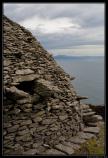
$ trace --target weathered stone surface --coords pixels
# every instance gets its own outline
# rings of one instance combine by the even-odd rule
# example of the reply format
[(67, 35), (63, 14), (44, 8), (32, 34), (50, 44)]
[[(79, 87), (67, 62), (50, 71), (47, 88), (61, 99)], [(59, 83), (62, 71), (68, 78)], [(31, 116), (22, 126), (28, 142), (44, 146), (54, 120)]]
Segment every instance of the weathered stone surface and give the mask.
[(39, 78), (39, 75), (35, 74), (29, 74), (31, 75), (18, 76), (16, 78), (16, 75), (13, 79), (15, 83), (16, 81), (17, 85), (19, 81), (20, 84), (20, 82), (27, 81), (32, 81)]
[(17, 135), (24, 135), (29, 133), (31, 132), (27, 129), (20, 131), (17, 132)]
[(81, 104), (80, 107), (80, 108), (84, 110), (85, 109), (89, 109), (90, 108), (89, 105), (85, 104)]
[(32, 140), (32, 138), (30, 134), (26, 134), (22, 136), (16, 136), (15, 140), (17, 141), (21, 141), (26, 142)]
[(98, 126), (98, 122), (93, 122), (95, 123), (91, 122), (89, 122), (85, 124), (89, 127), (97, 127)]
[(37, 149), (42, 145), (42, 142), (38, 142), (40, 143), (35, 143), (31, 146), (34, 148), (38, 148)]
[(4, 68), (5, 66), (9, 66), (11, 63), (11, 61), (9, 60), (4, 60), (3, 64)]
[(57, 92), (58, 93), (59, 92), (60, 94), (60, 91), (57, 86), (52, 85), (52, 83), (43, 79), (40, 79), (36, 81), (36, 87), (35, 92), (42, 96), (47, 96), (45, 97), (50, 96), (53, 94)]
[(67, 146), (69, 146), (76, 150), (80, 148), (80, 145), (76, 144), (73, 143), (68, 141), (69, 142), (65, 141), (61, 143)]
[(68, 118), (68, 115), (64, 115), (62, 116), (63, 115), (59, 116), (59, 119), (62, 121)]
[(61, 144), (59, 144), (55, 146), (55, 148), (61, 151), (66, 153), (66, 154), (70, 155), (74, 153), (74, 151), (72, 147)]
[(33, 70), (27, 69), (20, 69), (22, 70), (17, 70), (15, 73), (18, 75), (24, 75), (33, 74), (35, 72)]
[(92, 116), (96, 113), (94, 112), (86, 112), (88, 113), (84, 113), (83, 116), (84, 118)]
[(18, 127), (19, 129), (19, 125), (15, 125), (9, 128), (7, 128), (8, 133), (14, 132), (17, 131)]
[(102, 121), (103, 120), (102, 116), (98, 115), (93, 115), (91, 119), (92, 121), (97, 122), (98, 121)]
[(52, 131), (56, 131), (60, 129), (60, 127), (59, 126), (55, 126), (49, 129)]
[(22, 155), (36, 155), (37, 154), (37, 150), (35, 149), (31, 149), (22, 153), (24, 154)]
[(82, 112), (85, 113), (92, 112), (92, 109), (83, 109)]
[(41, 122), (42, 120), (42, 118), (41, 117), (37, 117), (32, 120), (35, 122)]
[(57, 121), (55, 120), (57, 119), (52, 119), (48, 118), (50, 119), (44, 119), (42, 122), (43, 125), (46, 125), (51, 124)]
[(81, 138), (77, 136), (70, 138), (70, 140), (69, 141), (76, 144), (83, 144), (86, 140)]
[(11, 127), (13, 125), (10, 123), (3, 123), (3, 127), (6, 128)]
[(26, 98), (18, 100), (17, 99), (17, 104), (21, 104), (22, 106), (22, 104), (31, 103), (32, 102), (32, 98), (30, 97)]
[(45, 153), (42, 154), (47, 155), (67, 155), (65, 153), (55, 149), (48, 149), (48, 151), (47, 149)]
[(6, 88), (6, 93), (10, 93), (10, 94), (12, 97), (12, 99), (18, 99), (26, 97), (29, 97), (29, 94), (21, 90), (20, 90), (13, 86), (14, 87), (8, 88)]
[(85, 129), (84, 127), (84, 132), (91, 133), (98, 134), (100, 130), (99, 127), (86, 127)]
[(21, 125), (24, 126), (22, 125), (27, 125), (32, 124), (32, 121), (30, 120), (27, 120), (23, 121), (19, 124)]
[(45, 111), (40, 111), (36, 113), (36, 116), (41, 116), (46, 113), (45, 112)]
[(78, 135), (80, 138), (85, 139), (89, 139), (95, 137), (95, 135), (91, 133), (89, 133), (79, 132)]

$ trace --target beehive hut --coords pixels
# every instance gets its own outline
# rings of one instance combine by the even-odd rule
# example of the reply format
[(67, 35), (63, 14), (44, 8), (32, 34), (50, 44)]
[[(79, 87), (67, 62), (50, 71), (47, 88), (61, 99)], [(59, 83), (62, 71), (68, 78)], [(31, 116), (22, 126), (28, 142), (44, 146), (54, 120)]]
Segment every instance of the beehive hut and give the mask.
[(3, 16), (3, 35), (4, 39), (3, 44), (4, 49), (3, 56), (3, 78), (4, 84), (3, 107), (3, 150), (4, 154), (17, 154), (21, 155), (25, 153), (38, 154), (45, 153), (46, 149), (52, 147), (52, 148), (61, 142), (61, 141), (68, 140), (82, 130), (83, 126), (82, 116), (80, 108), (80, 99), (77, 95), (70, 81), (70, 77), (56, 62), (53, 58), (52, 55), (47, 52), (30, 32), (23, 27), (7, 18), (6, 16)]

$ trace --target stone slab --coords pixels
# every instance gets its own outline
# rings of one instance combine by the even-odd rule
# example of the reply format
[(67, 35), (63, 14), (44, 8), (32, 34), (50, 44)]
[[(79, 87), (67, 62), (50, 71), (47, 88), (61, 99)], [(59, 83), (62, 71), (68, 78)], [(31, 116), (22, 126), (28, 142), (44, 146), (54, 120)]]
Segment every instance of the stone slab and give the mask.
[(70, 146), (71, 147), (75, 150), (80, 148), (80, 145), (76, 144), (73, 143), (68, 141), (63, 141), (65, 142), (61, 143), (67, 146)]
[(86, 112), (88, 113), (83, 113), (83, 117), (86, 117), (91, 116), (95, 114), (95, 112)]
[(84, 127), (84, 132), (91, 133), (98, 134), (100, 130), (98, 127), (86, 127), (85, 129)]
[(72, 137), (70, 140), (70, 142), (77, 144), (83, 144), (86, 140), (81, 138), (77, 136), (76, 137)]
[(80, 132), (79, 131), (78, 136), (83, 139), (87, 139), (87, 140), (93, 137), (95, 137), (95, 135), (91, 133), (88, 133)]
[(98, 123), (96, 122), (90, 122), (86, 123), (87, 126), (92, 127), (97, 127), (98, 125)]
[(33, 70), (29, 69), (23, 69), (19, 70), (16, 70), (15, 74), (16, 73), (18, 75), (24, 75), (33, 74), (35, 72)]
[(56, 149), (50, 149), (46, 150), (47, 151), (43, 154), (46, 155), (66, 155), (66, 154)]
[(72, 147), (61, 144), (59, 144), (55, 146), (55, 148), (61, 151), (66, 153), (66, 154), (70, 155), (74, 153), (74, 149)]
[(31, 149), (22, 153), (24, 154), (22, 155), (36, 155), (37, 151), (36, 149)]

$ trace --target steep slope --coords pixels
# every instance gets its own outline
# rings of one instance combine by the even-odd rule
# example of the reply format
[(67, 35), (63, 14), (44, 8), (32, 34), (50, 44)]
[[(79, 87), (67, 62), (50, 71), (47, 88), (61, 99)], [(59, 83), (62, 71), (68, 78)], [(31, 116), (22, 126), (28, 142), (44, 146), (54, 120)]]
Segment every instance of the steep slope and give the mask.
[(23, 27), (12, 21), (5, 16), (4, 15), (3, 19), (4, 47), (3, 58), (4, 65), (3, 71), (4, 77), (4, 94), (3, 117), (3, 125), (4, 129), (3, 148), (4, 154), (21, 154), (25, 153), (30, 150), (35, 150), (34, 154), (39, 154), (44, 153), (48, 146), (53, 146), (57, 145), (61, 141), (70, 139), (73, 136), (77, 134), (77, 132), (81, 131), (83, 127), (82, 114), (80, 108), (80, 101), (81, 97), (78, 97), (73, 87), (70, 82), (70, 76), (64, 72), (64, 71), (56, 62), (53, 58), (52, 55), (47, 52), (30, 32)]

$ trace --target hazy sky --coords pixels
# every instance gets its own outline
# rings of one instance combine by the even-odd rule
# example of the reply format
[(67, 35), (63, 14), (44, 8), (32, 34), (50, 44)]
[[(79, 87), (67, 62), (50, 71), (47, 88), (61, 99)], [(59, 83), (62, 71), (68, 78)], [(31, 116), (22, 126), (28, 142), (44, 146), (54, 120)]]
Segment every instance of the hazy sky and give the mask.
[(39, 40), (46, 49), (54, 55), (59, 55), (57, 54), (66, 55), (104, 55), (104, 3), (63, 3), (53, 3), (55, 4), (49, 3), (4, 3), (4, 14), (8, 17), (12, 19), (14, 21), (22, 25), (26, 28), (30, 30), (35, 37)]

